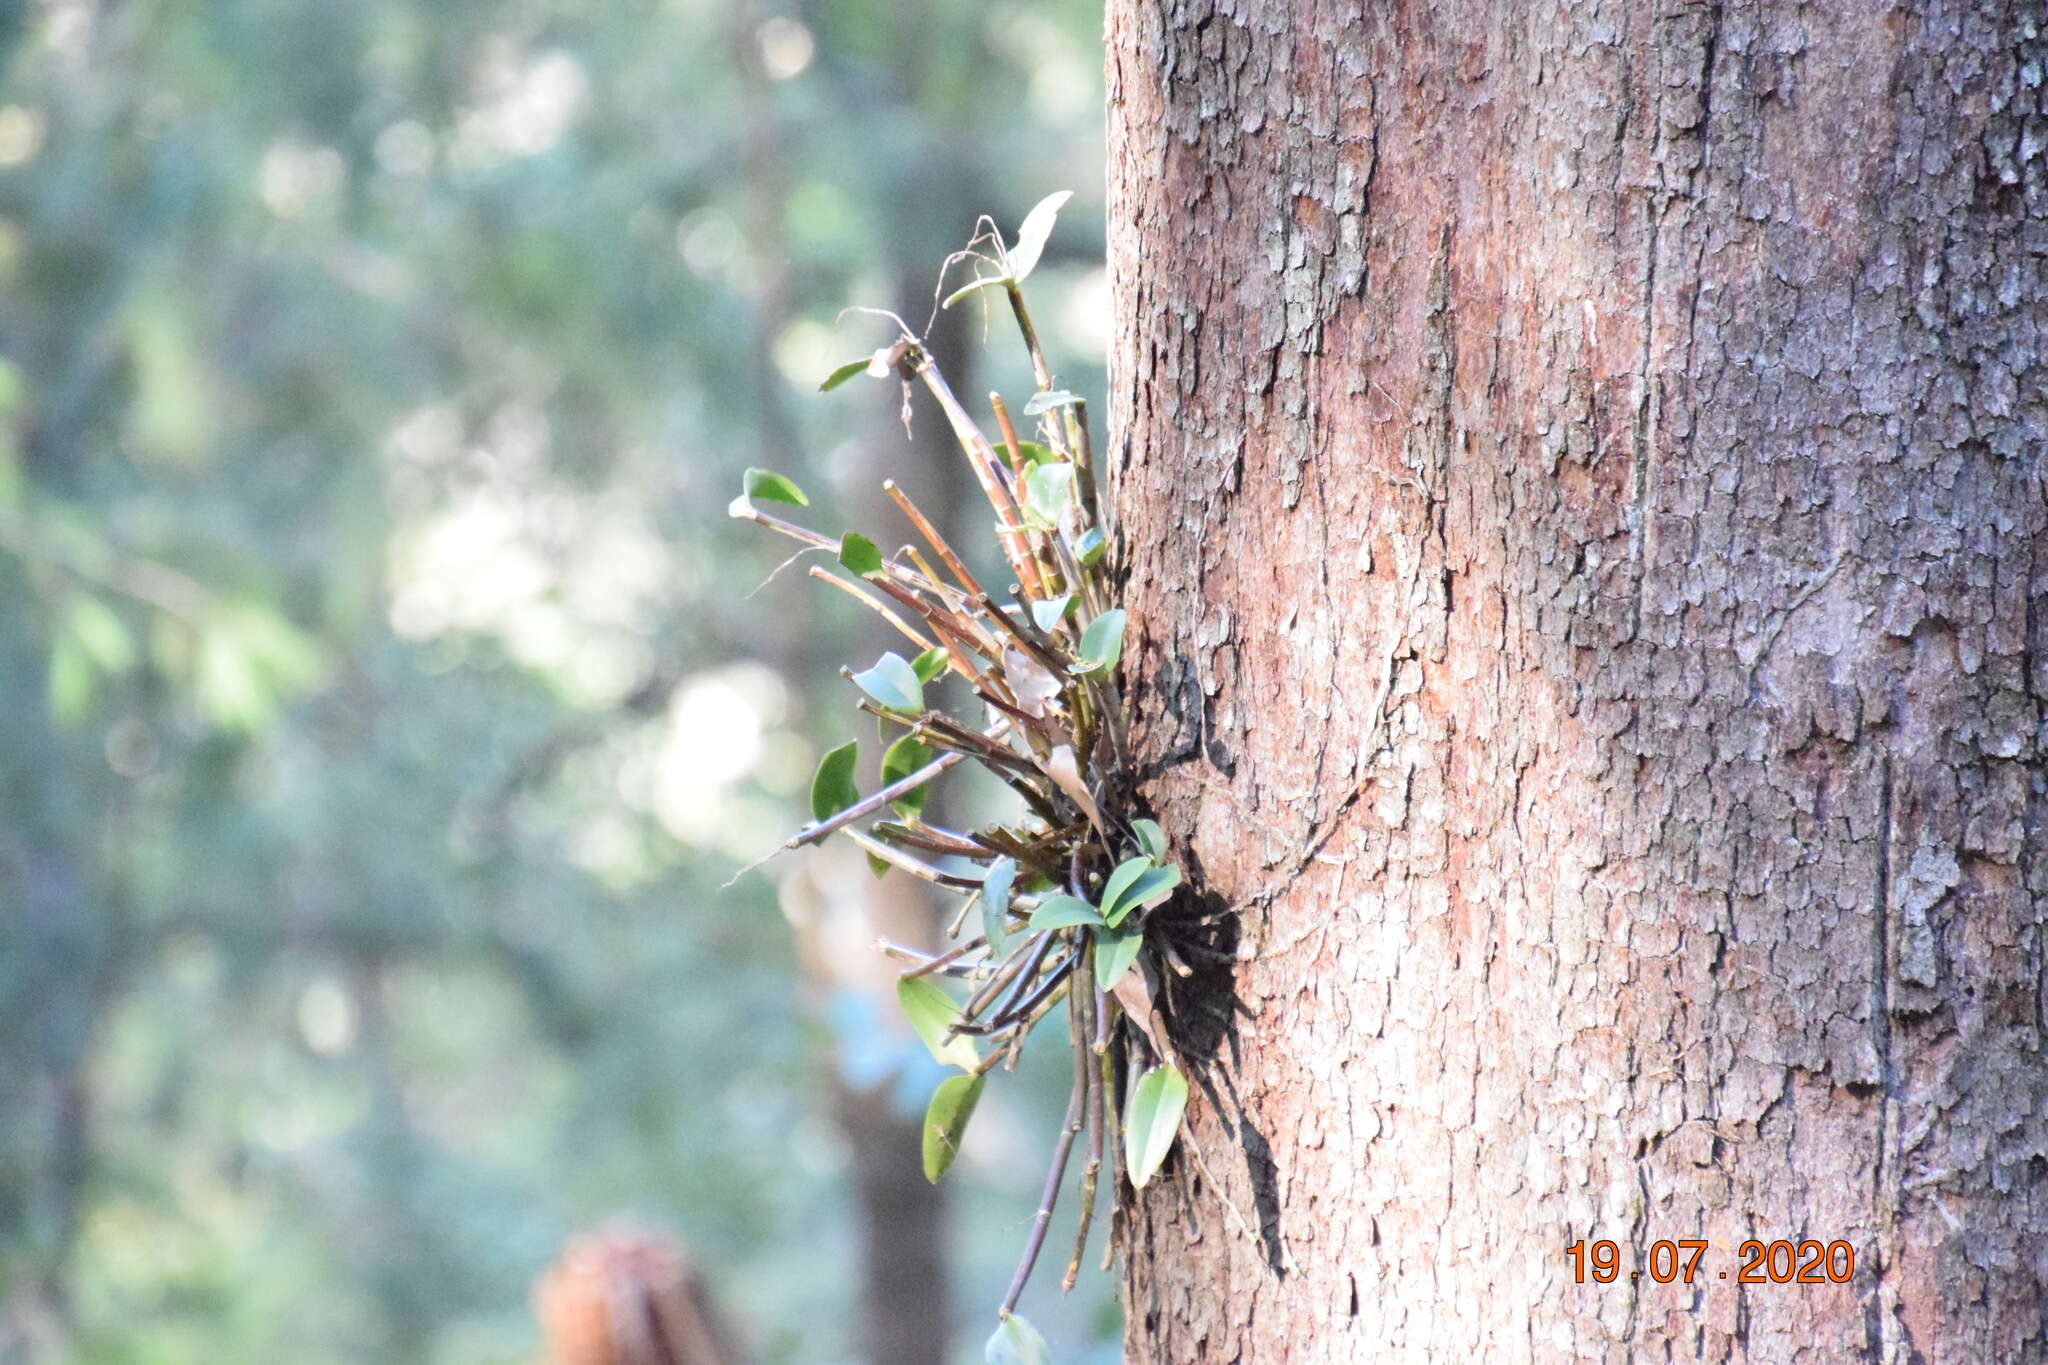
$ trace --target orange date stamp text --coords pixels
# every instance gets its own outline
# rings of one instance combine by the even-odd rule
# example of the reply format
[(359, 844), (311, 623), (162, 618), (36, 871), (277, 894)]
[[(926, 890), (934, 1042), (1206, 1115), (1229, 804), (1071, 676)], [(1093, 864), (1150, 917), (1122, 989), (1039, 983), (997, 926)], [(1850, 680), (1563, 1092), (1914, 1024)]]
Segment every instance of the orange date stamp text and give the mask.
[(1745, 1284), (1846, 1283), (1854, 1277), (1856, 1260), (1855, 1246), (1842, 1239), (1830, 1242), (1750, 1239), (1737, 1246), (1735, 1265), (1722, 1267), (1705, 1264), (1711, 1244), (1705, 1240), (1658, 1240), (1632, 1265), (1624, 1264), (1624, 1252), (1612, 1240), (1574, 1241), (1564, 1248), (1575, 1283), (1610, 1283), (1620, 1280), (1692, 1284), (1698, 1281), (1732, 1281)]

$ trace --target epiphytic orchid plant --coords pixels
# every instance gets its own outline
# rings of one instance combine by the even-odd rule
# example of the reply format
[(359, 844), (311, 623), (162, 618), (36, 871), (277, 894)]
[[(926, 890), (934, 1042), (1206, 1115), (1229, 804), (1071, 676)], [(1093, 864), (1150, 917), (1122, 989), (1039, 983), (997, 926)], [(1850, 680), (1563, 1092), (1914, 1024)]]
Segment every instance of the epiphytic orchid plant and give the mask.
[[(1177, 1137), (1188, 1086), (1152, 1004), (1160, 970), (1188, 970), (1146, 924), (1182, 880), (1157, 823), (1128, 813), (1132, 784), (1126, 719), (1116, 676), (1127, 625), (1105, 569), (1109, 540), (1096, 488), (1085, 400), (1056, 386), (1022, 293), (1067, 193), (1039, 202), (1009, 245), (989, 220), (946, 267), (967, 266), (975, 277), (944, 300), (946, 308), (985, 291), (1002, 291), (1029, 355), (1036, 389), (1021, 409), (1035, 439), (1023, 439), (1000, 394), (988, 397), (996, 435), (991, 439), (955, 395), (919, 337), (899, 319), (894, 342), (834, 371), (820, 387), (829, 391), (862, 374), (923, 386), (939, 406), (990, 508), (1009, 581), (991, 592), (900, 487), (884, 484), (917, 540), (885, 554), (880, 541), (851, 530), (835, 538), (763, 509), (765, 503), (809, 507), (808, 497), (785, 476), (751, 469), (730, 512), (836, 556), (839, 574), (814, 566), (810, 573), (879, 614), (908, 644), (861, 671), (842, 670), (886, 734), (878, 788), (863, 795), (857, 784), (858, 740), (829, 751), (818, 766), (810, 792), (813, 819), (776, 851), (793, 850), (838, 834), (861, 847), (878, 873), (894, 868), (963, 898), (945, 949), (933, 955), (889, 943), (881, 948), (905, 963), (897, 989), (910, 1023), (939, 1062), (959, 1070), (932, 1094), (923, 1131), (924, 1171), (935, 1182), (950, 1168), (990, 1070), (1013, 1067), (1036, 1024), (1064, 1011), (1073, 1059), (1073, 1089), (1024, 1254), (999, 1309), (990, 1361), (1044, 1360), (1044, 1342), (1014, 1309), (1039, 1257), (1073, 1147), (1085, 1131), (1078, 1226), (1063, 1286), (1074, 1285), (1088, 1236), (1104, 1153), (1121, 1143), (1130, 1184), (1141, 1188), (1159, 1169)], [(965, 763), (978, 764), (1016, 795), (1013, 818), (970, 831), (945, 828), (924, 818), (931, 784)], [(941, 705), (933, 697), (949, 674), (965, 686), (965, 705)]]

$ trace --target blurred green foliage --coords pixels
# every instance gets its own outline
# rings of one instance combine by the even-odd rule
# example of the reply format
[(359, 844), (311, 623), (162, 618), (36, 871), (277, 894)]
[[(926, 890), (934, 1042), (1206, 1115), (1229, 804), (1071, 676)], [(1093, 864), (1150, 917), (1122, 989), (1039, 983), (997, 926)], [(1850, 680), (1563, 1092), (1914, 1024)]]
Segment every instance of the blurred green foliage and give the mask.
[[(625, 1208), (685, 1232), (766, 1360), (850, 1359), (854, 1256), (843, 1152), (818, 1080), (833, 1030), (882, 1030), (850, 1010), (805, 1011), (788, 929), (763, 878), (718, 885), (801, 814), (810, 765), (849, 723), (762, 633), (772, 550), (723, 516), (743, 466), (763, 463), (830, 490), (861, 442), (903, 445), (888, 398), (811, 395), (825, 371), (879, 339), (844, 304), (910, 306), (983, 208), (1010, 224), (1048, 189), (1079, 189), (1036, 286), (1075, 387), (1100, 387), (1099, 9), (1085, 3), (442, 0), (59, 0), (0, 10), (0, 1073), (0, 1362), (523, 1362), (537, 1352), (525, 1287), (570, 1231)], [(993, 1301), (1029, 1197), (970, 1177), (961, 1302)]]

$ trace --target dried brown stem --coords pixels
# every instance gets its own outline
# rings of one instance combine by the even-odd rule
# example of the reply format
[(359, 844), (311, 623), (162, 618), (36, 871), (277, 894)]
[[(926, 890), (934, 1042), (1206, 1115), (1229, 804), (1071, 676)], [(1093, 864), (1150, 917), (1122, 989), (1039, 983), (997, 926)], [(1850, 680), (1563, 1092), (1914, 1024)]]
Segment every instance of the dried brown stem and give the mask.
[(893, 480), (884, 480), (883, 488), (973, 598), (986, 597), (985, 591), (939, 532)]
[(978, 882), (958, 877), (930, 865), (860, 830), (846, 829), (844, 833), (852, 842), (877, 858), (919, 879), (959, 894), (971, 894), (979, 888)]
[(809, 570), (809, 575), (846, 593), (878, 613), (901, 634), (918, 646), (921, 653), (937, 646), (919, 634), (885, 604), (871, 596), (858, 586), (814, 564)]

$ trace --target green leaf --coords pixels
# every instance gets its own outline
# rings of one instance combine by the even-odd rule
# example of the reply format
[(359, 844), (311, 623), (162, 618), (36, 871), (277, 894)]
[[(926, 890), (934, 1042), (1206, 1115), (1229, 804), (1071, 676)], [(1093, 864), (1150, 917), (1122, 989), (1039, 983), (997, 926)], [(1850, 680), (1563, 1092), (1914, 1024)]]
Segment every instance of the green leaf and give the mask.
[(911, 664), (895, 653), (887, 652), (869, 670), (853, 675), (852, 681), (872, 698), (887, 709), (901, 713), (916, 714), (923, 710), (922, 683)]
[(840, 386), (869, 368), (870, 360), (864, 356), (863, 358), (845, 363), (835, 368), (819, 386), (819, 392), (828, 392)]
[(82, 718), (91, 707), (96, 687), (95, 674), (87, 652), (71, 634), (61, 632), (53, 640), (48, 658), (47, 705), (52, 720), (60, 724), (70, 724)]
[(267, 607), (245, 602), (225, 604), (211, 611), (194, 651), (192, 681), (196, 701), (210, 717), (225, 728), (252, 731), (268, 721), (286, 692), (311, 680), (319, 670), (320, 658), (309, 637)]
[[(881, 769), (881, 782), (886, 786), (909, 776), (931, 762), (935, 756), (932, 749), (912, 736), (905, 735), (891, 744), (884, 754)], [(922, 810), (930, 793), (928, 782), (892, 801), (892, 807), (906, 818), (915, 818)]]
[(786, 477), (758, 468), (748, 468), (744, 476), (744, 493), (747, 498), (780, 502), (800, 506), (809, 506), (808, 498), (798, 486)]
[(929, 1103), (923, 1128), (922, 1155), (924, 1174), (935, 1185), (952, 1165), (986, 1079), (985, 1074), (949, 1077), (936, 1088)]
[(1104, 913), (1106, 922), (1112, 926), (1120, 925), (1132, 911), (1168, 893), (1179, 884), (1182, 874), (1178, 865), (1154, 866), (1145, 870), (1125, 888), (1117, 905), (1111, 906), (1105, 900)]
[(1075, 468), (1070, 462), (1059, 461), (1035, 466), (1026, 477), (1026, 517), (1033, 525), (1047, 529), (1056, 527), (1069, 502), (1074, 484)]
[(1136, 960), (1143, 938), (1142, 929), (1134, 928), (1129, 930), (1106, 930), (1098, 935), (1095, 952), (1095, 964), (1098, 987), (1105, 992), (1113, 989)]
[(1128, 887), (1154, 865), (1149, 858), (1140, 856), (1126, 860), (1114, 869), (1104, 883), (1099, 900), (1100, 909), (1105, 921), (1113, 925), (1118, 917), (1116, 913)]
[(880, 879), (887, 876), (891, 869), (891, 865), (885, 860), (872, 853), (867, 853), (866, 858), (867, 864), (871, 873), (875, 878)]
[(1155, 820), (1140, 818), (1131, 822), (1134, 834), (1142, 850), (1156, 862), (1164, 862), (1166, 847), (1163, 831)]
[(1113, 669), (1120, 659), (1127, 615), (1122, 609), (1111, 609), (1094, 618), (1084, 632), (1079, 647), (1080, 662), (1072, 667), (1072, 671), (1085, 675), (1101, 674)]
[(1052, 1358), (1045, 1340), (1035, 1327), (1018, 1313), (1005, 1314), (985, 1347), (985, 1365), (1052, 1365)]
[(1083, 566), (1092, 566), (1102, 559), (1106, 550), (1106, 539), (1099, 528), (1090, 528), (1073, 543), (1076, 557)]
[(1041, 631), (1051, 633), (1065, 616), (1074, 599), (1074, 594), (1069, 593), (1048, 601), (1035, 601), (1030, 604), (1032, 616)]
[(943, 647), (935, 647), (922, 653), (912, 661), (912, 668), (921, 683), (929, 684), (944, 674), (950, 665), (951, 657), (948, 651)]
[(1061, 191), (1043, 198), (1029, 213), (1020, 226), (1016, 245), (1006, 253), (1012, 279), (1020, 284), (1035, 269), (1054, 224), (1059, 210), (1071, 197), (1072, 191)]
[(81, 592), (71, 598), (61, 629), (68, 633), (99, 668), (109, 674), (122, 673), (133, 663), (135, 656), (134, 642), (120, 616), (98, 598)]
[(853, 778), (860, 743), (855, 739), (824, 754), (815, 772), (810, 789), (810, 802), (814, 820), (823, 821), (861, 799)]
[(898, 980), (897, 990), (899, 1001), (910, 1023), (933, 1057), (943, 1065), (972, 1069), (978, 1061), (978, 1054), (971, 1039), (964, 1036), (947, 1036), (951, 1026), (960, 1019), (960, 1006), (946, 991), (926, 976)]
[(1135, 1087), (1125, 1119), (1125, 1142), (1127, 1166), (1134, 1187), (1142, 1188), (1158, 1170), (1175, 1141), (1188, 1095), (1188, 1083), (1180, 1071), (1169, 1063), (1149, 1069)]
[(1023, 410), (1026, 416), (1036, 416), (1058, 407), (1073, 405), (1084, 401), (1079, 395), (1063, 390), (1047, 390), (1036, 392), (1027, 402)]
[(1012, 278), (1005, 273), (991, 276), (979, 276), (972, 282), (948, 295), (941, 304), (942, 308), (949, 309), (956, 303), (990, 286), (1005, 284)]
[(1045, 930), (1081, 925), (1100, 926), (1104, 921), (1096, 908), (1083, 900), (1064, 893), (1044, 896), (1030, 918), (1030, 929)]
[(864, 576), (881, 572), (883, 561), (878, 549), (870, 540), (856, 532), (849, 531), (843, 535), (838, 557), (842, 566), (857, 575)]
[(1043, 465), (1063, 458), (1058, 453), (1042, 443), (1030, 441), (1018, 441), (1018, 454), (1028, 467)]
[(980, 894), (984, 933), (991, 956), (1000, 956), (1005, 950), (1008, 940), (1008, 914), (1017, 865), (1014, 859), (1002, 856), (991, 863), (984, 877)]

